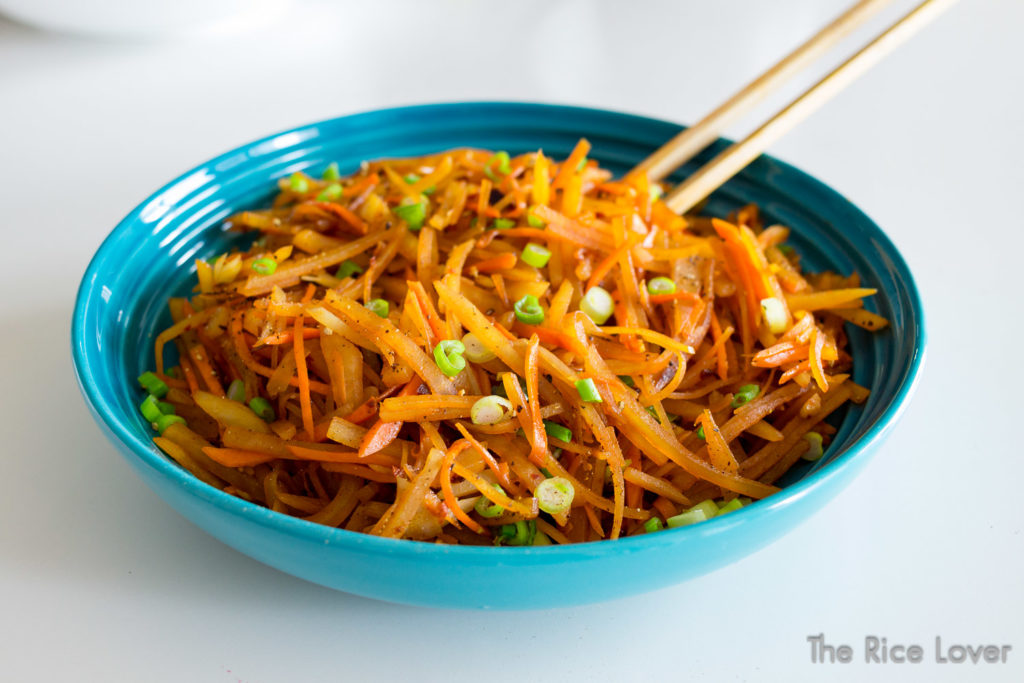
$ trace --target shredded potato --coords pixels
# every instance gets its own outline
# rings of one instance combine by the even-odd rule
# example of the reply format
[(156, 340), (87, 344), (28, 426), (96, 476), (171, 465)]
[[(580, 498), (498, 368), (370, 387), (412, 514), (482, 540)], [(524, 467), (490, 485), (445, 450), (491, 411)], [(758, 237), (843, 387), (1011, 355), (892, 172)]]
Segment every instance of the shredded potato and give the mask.
[[(584, 139), (562, 164), (542, 154), (456, 150), (428, 157), (368, 162), (354, 176), (318, 178), (299, 173), (281, 180), (273, 207), (234, 215), (227, 227), (259, 234), (249, 251), (197, 262), (195, 295), (169, 301), (174, 324), (156, 338), (154, 378), (170, 387), (161, 403), (148, 399), (158, 447), (203, 482), (270, 509), (329, 526), (384, 536), (447, 543), (513, 545), (568, 543), (612, 539), (678, 525), (688, 508), (711, 500), (724, 512), (776, 492), (775, 482), (806, 453), (811, 431), (829, 441), (835, 430), (822, 421), (848, 402), (866, 401), (868, 390), (851, 382), (845, 323), (880, 331), (888, 322), (862, 305), (876, 290), (860, 287), (859, 278), (802, 272), (785, 226), (763, 226), (756, 207), (747, 206), (727, 218), (677, 217), (658, 199), (665, 188), (641, 177), (616, 180), (587, 157), (591, 147)], [(166, 346), (177, 347), (178, 363), (165, 372)], [(558, 483), (558, 508), (544, 497)]]

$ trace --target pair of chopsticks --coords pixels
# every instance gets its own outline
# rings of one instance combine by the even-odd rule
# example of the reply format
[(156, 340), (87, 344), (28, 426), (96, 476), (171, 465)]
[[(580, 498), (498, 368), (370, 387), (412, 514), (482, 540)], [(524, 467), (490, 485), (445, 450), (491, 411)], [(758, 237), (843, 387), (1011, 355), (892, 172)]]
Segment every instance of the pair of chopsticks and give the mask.
[[(728, 147), (667, 194), (664, 200), (673, 211), (682, 214), (690, 210), (767, 149), (770, 145), (951, 5), (956, 0), (925, 0), (890, 26), (859, 51), (801, 94), (745, 138)], [(695, 125), (681, 133), (657, 150), (631, 171), (630, 175), (645, 173), (651, 182), (661, 180), (717, 139), (724, 128), (780, 87), (798, 71), (816, 59), (888, 4), (891, 0), (861, 0), (808, 40), (730, 98)]]

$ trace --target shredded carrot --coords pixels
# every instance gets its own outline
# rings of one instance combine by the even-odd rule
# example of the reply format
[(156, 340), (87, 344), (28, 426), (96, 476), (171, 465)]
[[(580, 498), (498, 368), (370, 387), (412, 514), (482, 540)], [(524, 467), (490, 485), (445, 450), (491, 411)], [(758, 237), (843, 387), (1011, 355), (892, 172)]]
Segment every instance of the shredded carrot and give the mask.
[[(259, 233), (250, 248), (197, 261), (193, 297), (169, 299), (172, 325), (157, 336), (153, 350), (156, 373), (170, 388), (165, 398), (188, 423), (168, 426), (156, 445), (203, 483), (309, 521), (391, 537), (440, 542), (504, 543), (501, 525), (526, 523), (560, 544), (634, 535), (646, 519), (671, 517), (696, 502), (771, 497), (778, 479), (799, 459), (807, 431), (816, 430), (829, 445), (837, 430), (821, 421), (847, 402), (866, 401), (869, 391), (850, 382), (852, 359), (843, 322), (878, 331), (889, 323), (863, 306), (874, 291), (856, 275), (806, 274), (785, 249), (790, 232), (749, 206), (724, 219), (674, 214), (657, 196), (668, 188), (639, 175), (619, 180), (589, 157), (592, 145), (582, 139), (561, 164), (539, 152), (515, 155), (470, 149), (368, 163), (350, 178), (328, 179), (305, 173), (302, 193), (285, 178), (271, 209), (244, 211), (228, 219), (233, 230)], [(541, 517), (537, 489), (549, 476), (567, 479), (574, 493), (568, 510)], [(545, 319), (523, 323), (514, 304), (528, 295), (538, 297)], [(611, 317), (596, 323), (587, 316), (599, 285), (610, 295)], [(782, 328), (763, 319), (762, 300), (776, 298), (786, 316)], [(551, 252), (541, 267), (519, 262), (531, 241)], [(672, 294), (650, 294), (653, 278), (671, 279)], [(177, 347), (177, 367), (165, 368), (164, 349), (169, 342)], [(760, 392), (742, 406), (734, 399), (747, 384)], [(478, 500), (501, 509), (496, 519), (480, 516)], [(256, 266), (258, 259), (273, 259), (274, 272)], [(415, 204), (426, 207), (419, 226)]]

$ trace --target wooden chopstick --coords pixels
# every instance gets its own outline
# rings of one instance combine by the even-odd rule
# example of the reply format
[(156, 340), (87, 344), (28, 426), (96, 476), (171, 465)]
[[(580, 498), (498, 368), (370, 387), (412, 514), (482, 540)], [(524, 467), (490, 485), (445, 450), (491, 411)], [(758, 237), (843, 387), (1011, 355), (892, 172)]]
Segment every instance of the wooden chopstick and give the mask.
[(651, 182), (661, 180), (717, 139), (726, 127), (784, 84), (798, 71), (833, 47), (839, 41), (872, 17), (892, 0), (860, 0), (812, 37), (740, 90), (697, 123), (679, 134), (640, 163), (630, 174), (645, 172)]
[[(863, 48), (805, 91), (744, 139), (730, 146), (673, 189), (664, 200), (673, 211), (682, 214), (691, 209), (757, 157), (774, 142), (889, 53), (953, 4), (957, 0), (925, 0), (893, 24)], [(672, 146), (677, 136), (664, 147)]]

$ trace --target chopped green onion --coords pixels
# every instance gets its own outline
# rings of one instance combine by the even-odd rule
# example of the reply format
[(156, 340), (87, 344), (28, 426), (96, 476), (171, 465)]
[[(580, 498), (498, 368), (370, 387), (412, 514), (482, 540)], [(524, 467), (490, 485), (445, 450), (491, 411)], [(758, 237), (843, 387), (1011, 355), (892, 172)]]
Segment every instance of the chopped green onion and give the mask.
[(309, 183), (306, 177), (302, 173), (296, 172), (291, 175), (289, 179), (289, 189), (294, 192), (301, 194), (304, 194), (309, 191)]
[(139, 384), (150, 394), (158, 398), (164, 397), (167, 393), (169, 389), (165, 382), (158, 377), (153, 372), (147, 371), (138, 377)]
[(648, 281), (647, 286), (648, 293), (652, 295), (659, 295), (676, 293), (677, 288), (676, 283), (668, 277), (660, 276)]
[(662, 188), (659, 184), (655, 183), (650, 186), (648, 192), (649, 196), (652, 201), (656, 201), (662, 197), (664, 192)]
[(739, 509), (743, 507), (742, 501), (738, 497), (720, 506), (717, 515), (720, 516)]
[(476, 401), (471, 408), (471, 420), (474, 424), (481, 425), (491, 425), (499, 423), (505, 419), (513, 408), (511, 402), (506, 398), (494, 395), (490, 395), (482, 398)]
[(582, 171), (586, 166), (588, 159), (584, 157), (577, 163), (575, 171), (579, 172)]
[(493, 360), (498, 357), (491, 350), (484, 345), (476, 335), (470, 332), (462, 337), (462, 342), (465, 347), (465, 357), (470, 361), (476, 363), (484, 363)]
[(771, 297), (760, 300), (760, 304), (763, 316), (771, 334), (780, 334), (786, 330), (786, 311), (784, 305), (778, 298)]
[[(504, 512), (504, 508), (497, 504), (492, 502), (482, 494), (474, 506), (474, 510), (481, 516), (485, 518), (492, 518), (500, 516)], [(493, 484), (494, 488), (503, 493), (503, 489), (497, 484)]]
[(748, 403), (752, 400), (757, 397), (760, 391), (760, 387), (755, 384), (748, 384), (740, 387), (735, 393), (731, 404), (733, 408), (737, 408)]
[(517, 224), (514, 220), (505, 218), (498, 218), (493, 221), (493, 228), (498, 229), (508, 229), (513, 227)]
[(795, 249), (791, 246), (787, 244), (779, 244), (778, 249), (787, 257), (791, 256), (795, 253)]
[(340, 177), (340, 171), (337, 162), (331, 162), (326, 168), (322, 174), (322, 178), (327, 181), (337, 181)]
[(553, 421), (545, 420), (543, 422), (546, 434), (550, 437), (563, 442), (567, 443), (571, 442), (572, 436), (572, 431), (566, 427)]
[(341, 263), (334, 276), (340, 279), (344, 279), (363, 272), (363, 268), (351, 260), (347, 260)]
[(406, 222), (410, 230), (417, 231), (422, 228), (426, 218), (427, 204), (427, 199), (422, 199), (417, 202), (409, 200), (403, 200), (403, 203), (393, 209), (394, 214), (400, 219)]
[(268, 400), (262, 397), (257, 396), (249, 401), (249, 407), (262, 419), (267, 422), (270, 422), (274, 420), (276, 416), (274, 409)]
[(706, 440), (706, 438), (703, 425), (700, 425), (697, 430), (697, 436), (702, 440)]
[(184, 418), (177, 415), (171, 415), (161, 414), (153, 423), (160, 434), (162, 435), (167, 428), (172, 424), (187, 424)]
[(317, 196), (317, 201), (326, 202), (331, 202), (336, 201), (341, 198), (343, 194), (343, 190), (341, 185), (337, 183), (332, 183), (323, 189)]
[(176, 414), (176, 410), (173, 404), (167, 402), (159, 401), (158, 400), (157, 405), (161, 413), (165, 415), (172, 415)]
[(251, 265), (252, 270), (261, 275), (271, 275), (276, 271), (278, 263), (272, 258), (266, 257), (255, 260)]
[(540, 531), (537, 531), (532, 545), (537, 546), (554, 545), (552, 541), (547, 535)]
[(551, 256), (550, 250), (537, 244), (531, 242), (524, 247), (521, 257), (522, 261), (534, 267), (540, 268), (545, 266), (548, 262)]
[(466, 360), (462, 355), (465, 351), (465, 347), (461, 341), (457, 340), (442, 340), (435, 347), (433, 353), (436, 364), (447, 377), (456, 377), (466, 366)]
[(504, 151), (499, 151), (492, 156), (485, 164), (485, 174), (493, 181), (498, 181), (497, 177), (492, 169), (494, 162), (498, 161), (498, 171), (505, 176), (511, 172), (510, 159), (508, 152)]
[(636, 384), (632, 377), (628, 375), (622, 375), (617, 377), (627, 386), (631, 388), (636, 388)]
[(387, 318), (389, 313), (389, 303), (387, 300), (378, 298), (379, 299), (373, 299), (365, 303), (365, 308), (366, 308), (382, 318)]
[(575, 381), (575, 387), (580, 397), (584, 402), (593, 403), (598, 403), (603, 402), (600, 394), (598, 391), (593, 379), (588, 378)]
[(676, 528), (681, 526), (685, 526), (710, 519), (718, 514), (718, 506), (711, 500), (706, 500), (673, 517), (668, 518), (666, 521), (669, 528)]
[(496, 540), (496, 544), (500, 544), (503, 542), (511, 546), (526, 546), (532, 544), (536, 535), (536, 522), (532, 520), (525, 521), (521, 520), (514, 524), (502, 525), (499, 529), (499, 535)]
[(559, 514), (568, 510), (574, 497), (574, 489), (570, 480), (560, 477), (555, 477), (542, 481), (536, 488), (534, 494), (538, 502), (538, 507), (543, 511), (550, 514)]
[(237, 379), (232, 381), (227, 390), (227, 398), (233, 401), (245, 403), (245, 382), (239, 379)]
[(533, 295), (526, 295), (514, 303), (514, 311), (517, 319), (525, 324), (538, 325), (544, 321), (545, 317), (544, 311), (540, 306), (538, 298)]
[(545, 221), (531, 213), (528, 213), (527, 218), (527, 222), (530, 227), (537, 228), (544, 228), (546, 225)]
[[(545, 477), (549, 479), (553, 477), (552, 473), (547, 469), (543, 467), (542, 466), (539, 470)], [(555, 449), (560, 451), (562, 449)], [(556, 457), (558, 456), (554, 456), (552, 457)]]
[(586, 314), (595, 323), (599, 325), (603, 324), (612, 316), (614, 305), (611, 295), (606, 290), (599, 286), (594, 286), (585, 294), (580, 303), (580, 310)]
[(811, 431), (804, 435), (804, 439), (806, 439), (810, 445), (809, 450), (801, 457), (805, 460), (812, 461), (816, 461), (820, 459), (824, 453), (822, 442), (822, 436), (820, 433)]
[(662, 530), (665, 527), (660, 517), (652, 517), (644, 522), (643, 527), (646, 533), (650, 533)]
[(147, 395), (146, 397), (139, 406), (140, 413), (149, 423), (155, 423), (159, 417), (163, 414), (158, 405), (158, 401), (154, 395)]

